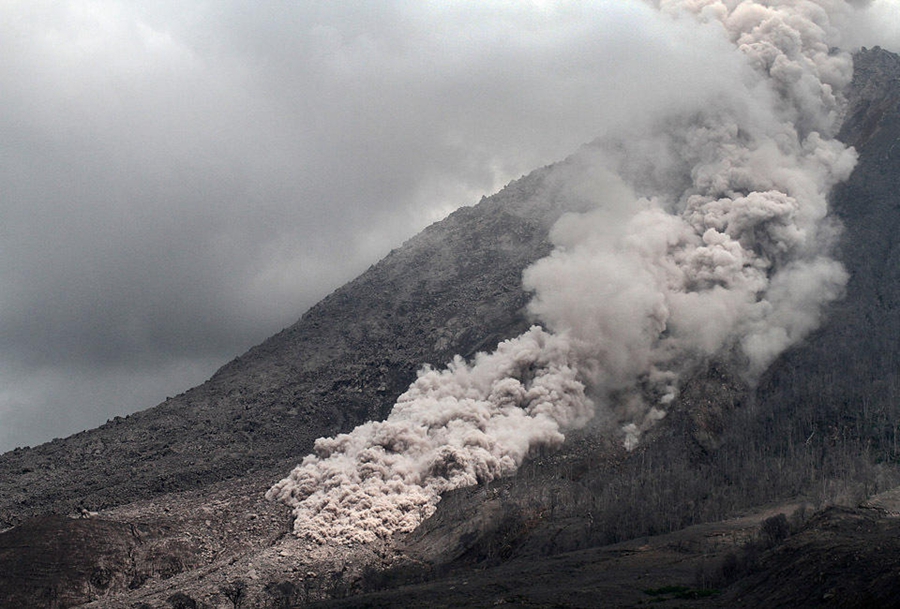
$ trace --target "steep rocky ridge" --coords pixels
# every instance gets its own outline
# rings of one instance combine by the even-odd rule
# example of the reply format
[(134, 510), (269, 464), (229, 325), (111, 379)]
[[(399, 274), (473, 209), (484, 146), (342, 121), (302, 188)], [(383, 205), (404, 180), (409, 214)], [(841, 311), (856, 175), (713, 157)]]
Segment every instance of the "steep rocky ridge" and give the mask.
[(50, 511), (65, 513), (84, 507), (92, 511), (160, 493), (196, 488), (276, 464), (282, 470), (311, 450), (313, 439), (349, 429), (365, 420), (383, 418), (423, 363), (444, 364), (456, 353), (468, 356), (521, 332), (529, 323), (523, 310), (528, 298), (521, 288), (521, 269), (548, 252), (547, 230), (564, 209), (578, 205), (563, 198), (560, 186), (546, 182), (547, 171), (538, 170), (473, 208), (463, 208), (422, 232), (352, 282), (340, 288), (304, 314), (299, 321), (221, 368), (209, 381), (154, 408), (108, 422), (99, 428), (32, 448), (15, 450), (0, 456), (0, 528), (17, 523), (27, 515)]
[[(549, 170), (537, 170), (472, 208), (464, 208), (419, 234), (354, 281), (332, 293), (291, 326), (220, 369), (207, 383), (143, 412), (112, 420), (99, 428), (32, 448), (18, 449), (0, 456), (0, 529), (18, 524), (34, 532), (36, 548), (42, 543), (44, 514), (74, 515), (100, 511), (98, 528), (139, 523), (165, 532), (154, 542), (163, 560), (181, 567), (161, 575), (151, 570), (138, 587), (141, 594), (156, 582), (162, 599), (171, 585), (181, 585), (176, 573), (200, 566), (221, 570), (240, 556), (252, 555), (258, 543), (287, 534), (288, 510), (263, 499), (264, 490), (311, 450), (314, 438), (347, 430), (367, 419), (383, 418), (423, 363), (443, 364), (455, 354), (472, 355), (524, 330), (529, 324), (524, 308), (528, 298), (521, 288), (521, 271), (549, 251), (548, 229), (566, 209), (578, 209), (582, 203), (565, 198), (563, 185), (548, 179)], [(56, 600), (70, 605), (129, 592), (120, 585), (136, 567), (126, 565), (102, 590), (90, 584), (90, 574), (107, 563), (97, 558), (108, 553), (97, 535), (89, 535), (91, 552), (72, 558), (81, 565), (49, 570), (36, 563), (31, 571), (45, 576), (33, 590), (38, 597), (66, 588), (80, 593)], [(64, 537), (67, 523), (75, 535), (94, 526), (79, 520), (56, 519), (52, 535)], [(0, 578), (0, 600), (18, 592), (17, 577)], [(222, 531), (253, 530), (256, 536), (222, 535)], [(214, 503), (216, 518), (199, 517)], [(245, 529), (251, 515), (257, 526)]]
[[(850, 109), (839, 137), (859, 150), (860, 161), (851, 179), (837, 188), (832, 201), (833, 212), (843, 222), (844, 230), (839, 256), (851, 274), (845, 298), (834, 305), (829, 322), (801, 348), (790, 352), (772, 369), (762, 392), (766, 399), (787, 402), (790, 408), (800, 408), (813, 396), (819, 401), (820, 417), (837, 421), (835, 408), (851, 417), (872, 407), (892, 407), (900, 396), (900, 346), (896, 339), (900, 330), (900, 184), (900, 159), (900, 57), (877, 48), (858, 53)], [(894, 419), (886, 410), (884, 422)]]
[[(398, 549), (362, 555), (353, 565), (335, 563), (326, 586), (321, 570), (311, 577), (299, 567), (307, 550), (289, 537), (287, 509), (261, 500), (261, 492), (311, 449), (312, 440), (384, 415), (424, 362), (442, 364), (457, 352), (467, 356), (520, 332), (529, 324), (520, 278), (522, 269), (549, 251), (548, 228), (563, 211), (581, 207), (581, 201), (567, 199), (547, 169), (536, 171), (474, 207), (461, 209), (416, 237), (308, 311), (300, 321), (222, 368), (207, 383), (150, 409), (66, 439), (0, 456), (0, 528), (22, 523), (34, 515), (100, 510), (99, 520), (36, 520), (0, 535), (0, 550), (22, 542), (8, 536), (35, 530), (24, 543), (39, 545), (44, 537), (110, 529), (108, 546), (101, 543), (57, 584), (73, 591), (63, 605), (100, 599), (98, 606), (132, 606), (138, 597), (151, 606), (173, 606), (178, 593), (228, 606), (222, 587), (242, 578), (261, 602), (277, 603), (273, 590), (294, 590), (280, 599), (290, 604), (363, 589), (362, 563), (436, 565), (462, 574), (473, 565), (534, 564), (544, 557), (709, 522), (754, 505), (799, 496), (817, 505), (854, 500), (899, 482), (897, 337), (900, 321), (896, 237), (900, 221), (900, 161), (893, 147), (900, 138), (900, 58), (879, 49), (861, 51), (842, 139), (859, 147), (862, 161), (849, 182), (834, 194), (832, 205), (845, 226), (840, 255), (851, 272), (847, 298), (832, 309), (827, 325), (778, 361), (755, 390), (721, 363), (714, 362), (686, 382), (675, 410), (633, 454), (592, 430), (572, 435), (561, 451), (535, 453), (517, 476), (447, 494), (435, 514)], [(155, 532), (146, 538), (168, 564), (181, 564), (180, 573), (144, 570), (148, 578), (131, 592), (125, 584), (131, 565), (109, 575), (110, 585), (100, 590), (90, 578), (115, 553), (131, 523)], [(0, 599), (18, 591), (16, 580), (0, 578)]]

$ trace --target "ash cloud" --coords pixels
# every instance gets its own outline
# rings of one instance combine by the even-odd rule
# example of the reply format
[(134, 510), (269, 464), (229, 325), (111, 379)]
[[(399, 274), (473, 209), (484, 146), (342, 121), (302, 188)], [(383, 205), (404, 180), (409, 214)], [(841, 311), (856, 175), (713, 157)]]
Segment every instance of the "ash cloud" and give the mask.
[(524, 285), (535, 293), (530, 309), (552, 333), (536, 328), (468, 364), (457, 359), (446, 371), (425, 370), (383, 423), (368, 423), (345, 435), (317, 441), (316, 451), (267, 494), (294, 507), (296, 534), (315, 540), (370, 541), (411, 530), (432, 512), (444, 490), (487, 481), (515, 470), (533, 446), (561, 443), (565, 431), (584, 425), (594, 415), (618, 427), (625, 448), (634, 448), (643, 432), (665, 416), (684, 373), (712, 357), (725, 357), (739, 364), (752, 382), (785, 349), (803, 338), (819, 324), (824, 308), (842, 293), (847, 273), (829, 254), (839, 228), (828, 218), (827, 195), (832, 186), (850, 175), (856, 160), (855, 152), (832, 139), (841, 122), (842, 92), (852, 76), (851, 57), (833, 47), (840, 37), (831, 20), (844, 18), (852, 8), (843, 2), (803, 0), (761, 3), (712, 0), (657, 0), (657, 19), (678, 28), (688, 23), (704, 36), (715, 35), (730, 48), (728, 56), (735, 68), (697, 104), (677, 102), (642, 124), (613, 129), (558, 168), (557, 178), (570, 187), (571, 196), (595, 201), (593, 211), (563, 218), (553, 229), (554, 252), (525, 271)]
[(159, 402), (204, 380), (226, 361), (296, 320), (298, 314), (427, 225), (528, 171), (561, 158), (594, 134), (672, 109), (671, 89), (682, 91), (677, 104), (695, 106), (734, 64), (720, 52), (727, 43), (688, 24), (661, 23), (650, 6), (637, 1), (555, 2), (328, 3), (142, 2), (131, 0), (0, 2), (0, 135), (4, 140), (0, 158), (0, 387), (0, 451), (69, 434)]
[(347, 434), (316, 440), (314, 452), (292, 474), (271, 488), (266, 496), (295, 505), (296, 532), (321, 543), (329, 539), (367, 543), (401, 532), (409, 532), (433, 512), (443, 491), (485, 482), (516, 471), (533, 445), (559, 445), (564, 439), (563, 431), (583, 426), (593, 416), (593, 408), (572, 366), (569, 342), (535, 327), (524, 335), (500, 344), (492, 354), (479, 353), (470, 364), (458, 358), (444, 370), (423, 369), (415, 383), (400, 397), (386, 421), (366, 423)]
[(857, 9), (837, 15), (835, 22), (841, 34), (841, 47), (850, 50), (856, 50), (862, 47), (880, 46), (895, 51), (900, 49), (900, 4), (895, 0), (853, 0), (850, 4)]

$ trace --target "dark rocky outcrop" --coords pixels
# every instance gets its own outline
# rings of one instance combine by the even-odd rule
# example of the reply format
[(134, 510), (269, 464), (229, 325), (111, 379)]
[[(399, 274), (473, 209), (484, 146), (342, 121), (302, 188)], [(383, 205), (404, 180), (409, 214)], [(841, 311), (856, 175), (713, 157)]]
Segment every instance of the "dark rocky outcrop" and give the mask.
[(738, 581), (720, 600), (720, 606), (743, 607), (822, 607), (847, 608), (896, 607), (900, 593), (900, 519), (888, 517), (878, 510), (854, 508), (830, 507), (815, 516), (799, 531), (757, 558), (748, 576)]
[(70, 607), (139, 587), (152, 576), (165, 579), (197, 566), (197, 548), (185, 542), (159, 541), (166, 537), (165, 532), (151, 527), (92, 518), (73, 519), (61, 516), (50, 515), (33, 518), (0, 535), (0, 563), (5, 567), (0, 574), (0, 595), (4, 607)]

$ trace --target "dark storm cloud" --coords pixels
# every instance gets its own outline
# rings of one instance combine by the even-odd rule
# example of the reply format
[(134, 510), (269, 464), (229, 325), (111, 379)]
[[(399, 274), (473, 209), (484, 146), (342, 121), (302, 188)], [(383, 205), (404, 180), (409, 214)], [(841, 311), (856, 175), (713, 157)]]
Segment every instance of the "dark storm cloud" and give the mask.
[(472, 203), (534, 167), (557, 160), (608, 127), (662, 110), (677, 87), (685, 96), (715, 85), (721, 67), (694, 27), (657, 20), (642, 2), (543, 3), (420, 3), (217, 2), (37, 1), (5, 3), (0, 9), (0, 221), (0, 450), (64, 435), (151, 404), (203, 380), (220, 364), (297, 318), (309, 306), (420, 229), (458, 206)]

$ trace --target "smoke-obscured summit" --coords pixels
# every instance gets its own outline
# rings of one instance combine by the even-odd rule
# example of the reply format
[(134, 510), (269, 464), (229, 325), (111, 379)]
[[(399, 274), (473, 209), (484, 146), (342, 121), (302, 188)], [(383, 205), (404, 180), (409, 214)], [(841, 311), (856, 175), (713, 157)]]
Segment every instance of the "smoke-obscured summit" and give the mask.
[[(644, 377), (604, 393), (588, 384), (588, 369), (576, 369), (573, 339), (530, 314), (521, 272), (553, 251), (574, 250), (602, 229), (595, 241), (608, 250), (648, 200), (675, 216), (680, 195), (694, 188), (693, 175), (672, 153), (654, 175), (653, 155), (624, 155), (641, 131), (664, 141), (690, 120), (667, 123), (641, 113), (629, 124), (599, 131), (601, 138), (564, 162), (537, 170), (428, 228), (307, 311), (298, 321), (220, 369), (210, 381), (151, 408), (65, 439), (0, 455), (0, 530), (0, 606), (86, 606), (90, 607), (269, 605), (390, 606), (586, 605), (633, 606), (657, 600), (656, 589), (705, 593), (685, 602), (702, 606), (821, 606), (883, 605), (896, 597), (900, 551), (889, 511), (897, 511), (898, 459), (900, 328), (899, 231), (900, 56), (878, 48), (856, 52), (840, 140), (857, 148), (859, 160), (850, 178), (832, 189), (829, 211), (843, 223), (835, 253), (849, 276), (843, 297), (827, 306), (819, 327), (781, 354), (753, 386), (748, 357), (738, 341), (712, 356), (663, 361), (680, 372), (671, 403)], [(306, 529), (290, 536), (291, 509), (262, 495), (305, 454), (312, 453), (316, 437), (328, 463), (304, 479), (326, 487), (345, 480), (346, 496), (329, 492), (308, 497)], [(396, 535), (432, 508), (439, 485), (485, 480), (496, 471), (503, 477), (489, 483), (442, 492), (433, 514), (410, 534)], [(644, 416), (650, 406), (666, 416), (644, 432), (635, 422), (636, 447), (627, 452), (625, 425)], [(702, 29), (728, 47), (729, 39), (688, 14), (677, 23)], [(368, 431), (336, 437), (367, 421), (381, 421)], [(733, 68), (721, 80), (744, 79), (747, 73)], [(524, 449), (529, 452), (515, 474), (509, 469)], [(741, 65), (740, 52), (715, 58)], [(564, 211), (572, 212), (552, 233), (551, 227)], [(608, 222), (587, 222), (602, 209)], [(392, 509), (407, 490), (405, 510)], [(395, 415), (385, 420), (404, 391)]]
[[(296, 320), (297, 316), (430, 223), (534, 169), (562, 158), (592, 137), (707, 104), (715, 94), (741, 89), (742, 61), (730, 54), (728, 39), (690, 19), (667, 19), (642, 0), (582, 2), (381, 3), (365, 7), (350, 3), (214, 4), (143, 3), (132, 0), (8, 3), (0, 7), (0, 52), (8, 59), (0, 69), (0, 127), (5, 143), (0, 168), (3, 249), (0, 271), (0, 451), (68, 435), (152, 405), (208, 378), (218, 366)], [(872, 38), (859, 19), (851, 45), (892, 39), (887, 35)], [(879, 0), (859, 15), (891, 15)], [(872, 19), (883, 30), (891, 19)]]
[(835, 49), (840, 36), (834, 24), (851, 9), (841, 2), (724, 2), (711, 0), (657, 2), (658, 18), (674, 24), (698, 23), (702, 35), (717, 38), (730, 69), (711, 90), (683, 97), (675, 90), (668, 111), (611, 131), (551, 171), (569, 197), (584, 200), (586, 212), (561, 218), (551, 233), (555, 251), (525, 271), (524, 286), (534, 294), (528, 309), (546, 329), (536, 328), (467, 363), (458, 358), (445, 372), (425, 368), (384, 422), (366, 424), (349, 433), (316, 442), (315, 452), (268, 493), (294, 507), (296, 534), (320, 540), (370, 541), (410, 530), (433, 512), (442, 492), (514, 472), (532, 447), (562, 443), (565, 433), (595, 417), (630, 450), (639, 443), (641, 434), (667, 415), (683, 375), (713, 357), (733, 361), (751, 383), (781, 353), (819, 325), (824, 308), (841, 295), (848, 275), (830, 254), (840, 227), (828, 218), (829, 189), (850, 175), (856, 160), (855, 152), (834, 139), (842, 118), (844, 90), (853, 75), (850, 54)]

